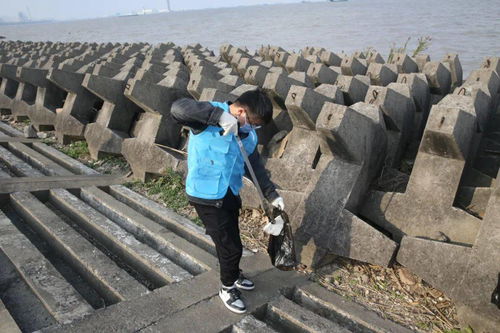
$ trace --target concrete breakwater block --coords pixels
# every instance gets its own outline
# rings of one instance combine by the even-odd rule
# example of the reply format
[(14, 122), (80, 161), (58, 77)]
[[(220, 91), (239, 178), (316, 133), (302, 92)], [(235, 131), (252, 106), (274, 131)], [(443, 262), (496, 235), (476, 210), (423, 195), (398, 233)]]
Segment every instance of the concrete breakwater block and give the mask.
[[(13, 102), (18, 94), (19, 82), (16, 76), (17, 66), (12, 65), (3, 63), (5, 64), (0, 64), (0, 76), (2, 79), (0, 86), (0, 108), (3, 113), (12, 114), (12, 108)], [(27, 119), (27, 112), (24, 110), (16, 110), (19, 111), (18, 115), (13, 114), (18, 120)]]
[(368, 88), (370, 84), (370, 78), (366, 76), (361, 75), (351, 76), (343, 75), (339, 75), (335, 84), (337, 85), (344, 94), (344, 101), (347, 105), (351, 105), (360, 102), (364, 101)]
[(334, 84), (338, 77), (338, 73), (322, 63), (315, 63), (310, 65), (307, 71), (307, 74), (310, 79), (316, 86), (324, 83), (329, 84)]
[(444, 63), (448, 63), (448, 64), (450, 68), (451, 78), (451, 90), (453, 90), (457, 87), (461, 85), (463, 81), (463, 73), (461, 64), (459, 59), (458, 54), (450, 53), (444, 56), (442, 60)]
[(451, 72), (449, 68), (445, 66), (443, 62), (435, 62), (431, 61), (426, 63), (423, 68), (422, 72), (426, 75), (429, 85), (432, 94), (437, 94), (442, 96), (448, 94), (451, 88)]
[(474, 244), (480, 224), (480, 220), (466, 212), (453, 206), (455, 196), (469, 151), (470, 144), (477, 125), (474, 111), (444, 106), (434, 106), (431, 111), (419, 149), (405, 193), (399, 193), (371, 191), (360, 213), (386, 230), (390, 231), (396, 239), (401, 239), (404, 235), (419, 236), (438, 239), (444, 235), (452, 241), (470, 244)]
[[(190, 96), (186, 91), (132, 79), (127, 84), (124, 95), (143, 110), (131, 126), (132, 137), (123, 142), (121, 152), (130, 164), (136, 178), (145, 179), (146, 174), (164, 174), (169, 167), (178, 170), (185, 170), (185, 156), (177, 151), (181, 142), (181, 127), (171, 118), (170, 109), (173, 102), (177, 99)], [(166, 147), (160, 147), (155, 144), (159, 144)]]
[(459, 303), (457, 307), (458, 315), (462, 323), (470, 325), (477, 331), (492, 332), (496, 330), (500, 324), (499, 316), (500, 310), (492, 301), (492, 294), (498, 286), (499, 278), (500, 257), (498, 253), (500, 246), (499, 239), (500, 229), (498, 223), (500, 216), (500, 190), (497, 183), (488, 202), (485, 214), (475, 241), (471, 247), (405, 236), (401, 243), (401, 247), (397, 258), (399, 262), (424, 279), (447, 294)]
[(359, 75), (365, 75), (367, 70), (367, 63), (365, 59), (362, 59), (354, 56), (350, 56), (352, 57), (344, 58), (341, 64), (342, 75), (347, 75), (352, 76)]
[(82, 86), (85, 74), (75, 73), (57, 69), (53, 69), (48, 72), (47, 77), (50, 81), (63, 90), (67, 92), (63, 107), (56, 113), (55, 126), (56, 136), (59, 142), (63, 144), (67, 144), (74, 140), (80, 140), (84, 138), (85, 126), (95, 118), (96, 113), (102, 102), (97, 96), (93, 94)]
[(88, 144), (90, 154), (93, 159), (98, 159), (106, 154), (121, 155), (121, 145), (124, 139), (129, 137), (129, 130), (136, 115), (141, 111), (138, 106), (125, 97), (123, 93), (126, 87), (127, 81), (123, 80), (117, 80), (101, 76), (87, 74), (81, 84), (104, 102), (101, 107), (97, 112), (93, 123), (87, 124), (84, 135), (85, 139)]
[(371, 86), (368, 90), (366, 95), (365, 102), (371, 104), (379, 106), (384, 115), (384, 119), (388, 137), (388, 147), (386, 159), (386, 164), (391, 166), (396, 167), (400, 164), (400, 160), (411, 137), (415, 115), (415, 106), (408, 87), (406, 85), (397, 83), (390, 83), (387, 87)]
[(398, 73), (413, 73), (418, 72), (418, 66), (414, 59), (413, 59), (409, 56), (407, 54), (401, 53), (394, 53), (390, 62), (388, 63), (397, 65)]
[(67, 96), (67, 92), (55, 85), (47, 79), (48, 70), (20, 67), (18, 70), (17, 75), (21, 81), (31, 85), (36, 88), (35, 97), (35, 102), (28, 115), (35, 128), (39, 131), (55, 129), (54, 128), (56, 117), (56, 109), (63, 107), (65, 100)]
[(369, 64), (365, 74), (370, 78), (371, 85), (386, 86), (390, 83), (396, 81), (398, 76), (397, 69), (396, 65), (385, 64), (373, 62)]

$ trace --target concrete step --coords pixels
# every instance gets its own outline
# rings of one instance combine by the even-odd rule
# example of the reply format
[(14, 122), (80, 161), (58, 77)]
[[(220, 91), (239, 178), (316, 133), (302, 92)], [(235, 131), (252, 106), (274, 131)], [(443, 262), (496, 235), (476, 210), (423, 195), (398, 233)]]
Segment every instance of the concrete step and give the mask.
[[(26, 332), (32, 332), (58, 323), (50, 313), (49, 313), (44, 305), (19, 274), (8, 258), (1, 250), (0, 252), (0, 301), (6, 309), (1, 311), (0, 320), (0, 327), (8, 323), (9, 317), (13, 319), (21, 331)], [(4, 311), (8, 312), (5, 315)]]
[(389, 320), (382, 318), (373, 311), (368, 310), (359, 304), (345, 299), (339, 295), (333, 292), (328, 292), (322, 287), (315, 283), (312, 283), (296, 288), (289, 296), (294, 302), (315, 313), (334, 322), (336, 322), (354, 332), (369, 333), (375, 332), (380, 333), (398, 332), (405, 333), (410, 333), (410, 330)]
[(250, 315), (248, 315), (241, 320), (237, 323), (232, 326), (230, 332), (233, 333), (272, 333), (277, 331), (273, 329), (265, 323)]
[(121, 269), (114, 262), (68, 225), (57, 215), (30, 193), (24, 192), (18, 192), (10, 195), (10, 203), (17, 213), (42, 237), (81, 275), (105, 298), (112, 303), (139, 296), (148, 293), (147, 288), (142, 285)]
[(35, 169), (19, 158), (2, 146), (0, 146), (0, 160), (3, 164), (9, 168), (9, 170), (17, 176), (43, 176), (44, 174), (39, 171)]
[(157, 203), (131, 190), (124, 186), (118, 185), (109, 186), (109, 194), (118, 200), (124, 203), (146, 217), (167, 228), (178, 235), (208, 252), (216, 256), (215, 246), (209, 236), (205, 234), (204, 228), (196, 225), (188, 219)]
[(43, 143), (36, 142), (32, 144), (31, 148), (41, 154), (75, 174), (88, 175), (99, 175), (99, 173), (93, 169), (74, 159), (54, 148)]
[(7, 333), (21, 333), (20, 329), (14, 320), (5, 306), (1, 299), (0, 300), (0, 332)]
[(190, 273), (173, 263), (168, 259), (148, 246), (140, 242), (132, 235), (76, 197), (67, 190), (59, 189), (49, 191), (49, 201), (94, 238), (108, 249), (116, 255), (128, 265), (149, 279), (158, 287), (192, 277)]
[(168, 258), (194, 275), (199, 274), (210, 269), (214, 269), (217, 265), (217, 259), (211, 254), (198, 247), (173, 233), (157, 223), (147, 218), (123, 203), (117, 200), (107, 193), (95, 187), (87, 187), (81, 189), (80, 195), (81, 199), (129, 232), (135, 235), (138, 240), (147, 244)]
[(8, 148), (11, 152), (24, 161), (39, 170), (46, 175), (53, 175), (66, 176), (73, 174), (68, 170), (43, 155), (32, 149), (25, 144), (17, 142), (8, 142)]
[(338, 324), (316, 314), (304, 308), (288, 299), (283, 296), (281, 296), (266, 305), (267, 307), (265, 317), (265, 321), (282, 332), (332, 332), (347, 333), (352, 331)]
[(9, 260), (32, 291), (40, 300), (51, 315), (60, 323), (67, 323), (84, 316), (93, 312), (92, 308), (82, 297), (63, 277), (54, 267), (37, 249), (11, 222), (4, 213), (0, 211), (0, 249)]
[(7, 124), (1, 121), (0, 122), (0, 131), (9, 136), (17, 137), (21, 137), (24, 136), (22, 132), (19, 131)]
[[(145, 328), (142, 332), (196, 332), (200, 331), (205, 332), (226, 332), (230, 330), (231, 326), (241, 320), (241, 315), (230, 312), (224, 305), (215, 290), (215, 295), (214, 295), (160, 320)], [(285, 272), (272, 269), (253, 277), (257, 290), (242, 293), (246, 302), (247, 308), (247, 313), (254, 315), (261, 320), (257, 315), (266, 304), (280, 294), (281, 289), (291, 285), (300, 285), (304, 283), (305, 277), (294, 272)], [(257, 255), (249, 258), (250, 262)], [(264, 256), (259, 256), (261, 260)], [(267, 262), (268, 258), (263, 259)]]

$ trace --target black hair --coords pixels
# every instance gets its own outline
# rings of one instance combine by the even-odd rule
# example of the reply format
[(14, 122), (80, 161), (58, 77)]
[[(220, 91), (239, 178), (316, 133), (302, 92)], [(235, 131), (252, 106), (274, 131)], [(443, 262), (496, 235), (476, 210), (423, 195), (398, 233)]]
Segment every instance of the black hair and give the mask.
[(246, 108), (250, 121), (255, 120), (263, 121), (265, 125), (272, 120), (273, 112), (273, 107), (271, 101), (265, 92), (259, 89), (255, 89), (244, 93), (237, 98), (234, 103)]

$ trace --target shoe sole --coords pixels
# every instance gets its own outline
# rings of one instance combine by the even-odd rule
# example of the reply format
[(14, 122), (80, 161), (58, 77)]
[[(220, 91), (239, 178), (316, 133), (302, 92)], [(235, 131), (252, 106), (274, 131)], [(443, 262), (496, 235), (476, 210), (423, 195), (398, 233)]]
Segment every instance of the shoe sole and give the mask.
[(243, 314), (246, 313), (246, 309), (242, 310), (238, 310), (234, 308), (232, 308), (224, 301), (220, 295), (220, 294), (219, 292), (219, 296), (222, 302), (225, 306), (227, 308), (232, 312), (239, 314)]
[(240, 285), (236, 283), (235, 284), (238, 289), (240, 289), (250, 291), (255, 289), (255, 286), (250, 287), (246, 287), (242, 285)]

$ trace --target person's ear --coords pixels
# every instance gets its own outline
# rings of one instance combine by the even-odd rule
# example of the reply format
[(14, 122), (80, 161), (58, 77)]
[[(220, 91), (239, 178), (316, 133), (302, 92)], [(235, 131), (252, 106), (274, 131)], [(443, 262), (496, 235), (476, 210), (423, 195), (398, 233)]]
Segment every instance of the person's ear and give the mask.
[(238, 116), (242, 116), (246, 111), (243, 107), (238, 107), (237, 111), (238, 115)]

